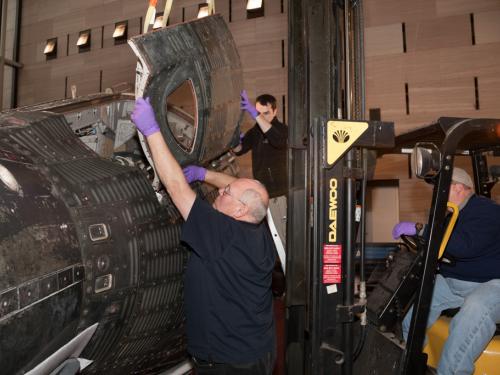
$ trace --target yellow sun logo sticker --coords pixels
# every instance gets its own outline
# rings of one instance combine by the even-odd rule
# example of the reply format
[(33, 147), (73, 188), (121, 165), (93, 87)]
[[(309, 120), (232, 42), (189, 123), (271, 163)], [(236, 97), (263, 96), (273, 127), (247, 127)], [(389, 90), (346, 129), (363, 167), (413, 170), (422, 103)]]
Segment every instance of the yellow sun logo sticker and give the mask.
[(353, 144), (368, 128), (368, 122), (338, 121), (334, 121), (328, 121), (327, 126), (327, 142), (326, 146), (327, 156), (327, 164), (330, 165), (334, 164)]

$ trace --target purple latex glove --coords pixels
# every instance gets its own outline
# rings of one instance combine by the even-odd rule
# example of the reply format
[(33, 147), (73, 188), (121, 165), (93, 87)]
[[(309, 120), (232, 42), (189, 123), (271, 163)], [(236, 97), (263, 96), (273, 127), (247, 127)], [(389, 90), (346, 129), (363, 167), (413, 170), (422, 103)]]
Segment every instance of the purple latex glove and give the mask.
[(392, 234), (393, 238), (396, 239), (400, 237), (402, 235), (407, 235), (411, 236), (416, 235), (416, 223), (414, 222), (410, 222), (402, 221), (395, 225), (393, 229)]
[(147, 137), (161, 130), (156, 120), (154, 111), (150, 103), (149, 97), (145, 99), (141, 98), (137, 98), (134, 109), (131, 115), (131, 118), (140, 132)]
[(197, 181), (204, 181), (205, 179), (206, 174), (207, 170), (205, 168), (193, 165), (186, 166), (183, 170), (184, 175), (188, 183), (191, 183)]
[(243, 90), (240, 95), (241, 95), (240, 109), (245, 111), (249, 113), (251, 117), (255, 120), (259, 113), (253, 104), (250, 103), (246, 90)]

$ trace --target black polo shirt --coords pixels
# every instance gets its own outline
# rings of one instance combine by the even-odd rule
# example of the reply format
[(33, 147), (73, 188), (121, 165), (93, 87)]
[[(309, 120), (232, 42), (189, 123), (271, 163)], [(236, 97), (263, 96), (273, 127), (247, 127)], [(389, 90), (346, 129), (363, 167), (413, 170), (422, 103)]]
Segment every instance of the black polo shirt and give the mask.
[(185, 276), (185, 306), (187, 321), (188, 352), (192, 355), (201, 359), (224, 363), (245, 363), (257, 361), (270, 351), (274, 350), (275, 334), (272, 304), (271, 281), (275, 258), (274, 244), (265, 222), (258, 224), (254, 224), (238, 221), (217, 211), (203, 200), (197, 197), (183, 227), (181, 239), (192, 249)]

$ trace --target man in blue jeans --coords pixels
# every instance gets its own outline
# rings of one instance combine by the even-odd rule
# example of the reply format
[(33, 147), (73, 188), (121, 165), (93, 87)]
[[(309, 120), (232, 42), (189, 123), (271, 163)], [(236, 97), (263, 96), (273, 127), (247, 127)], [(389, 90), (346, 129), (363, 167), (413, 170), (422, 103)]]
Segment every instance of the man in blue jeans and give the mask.
[(219, 188), (219, 194), (212, 206), (200, 199), (190, 187), (179, 165), (166, 144), (148, 99), (138, 98), (131, 117), (140, 132), (146, 137), (157, 172), (169, 195), (185, 221), (182, 229), (181, 240), (188, 245), (191, 251), (185, 275), (185, 307), (187, 327), (188, 350), (192, 357), (199, 375), (210, 374), (271, 375), (275, 354), (275, 331), (272, 300), (271, 282), (275, 259), (274, 244), (264, 220), (269, 199), (265, 186), (255, 180), (241, 179), (211, 171), (204, 171), (203, 180)]
[[(454, 167), (448, 200), (459, 206), (459, 215), (443, 257), (451, 262), (441, 262), (435, 283), (427, 326), (431, 327), (445, 309), (461, 308), (451, 321), (448, 338), (443, 349), (437, 370), (439, 375), (472, 374), (474, 370), (474, 363), (495, 334), (496, 324), (500, 322), (500, 206), (491, 200), (484, 197), (474, 195), (472, 178), (462, 169)], [(409, 222), (400, 222), (394, 228), (392, 237), (397, 238), (401, 235), (415, 235), (417, 231), (415, 223)], [(403, 336), (407, 339), (412, 313), (411, 308), (403, 320)]]

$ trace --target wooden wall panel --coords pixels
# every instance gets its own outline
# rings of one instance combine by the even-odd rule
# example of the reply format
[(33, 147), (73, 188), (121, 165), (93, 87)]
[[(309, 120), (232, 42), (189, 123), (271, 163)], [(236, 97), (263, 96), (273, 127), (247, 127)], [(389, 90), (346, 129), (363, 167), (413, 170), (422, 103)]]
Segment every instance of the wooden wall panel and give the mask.
[(399, 221), (399, 207), (398, 188), (395, 186), (370, 186), (367, 190), (366, 231), (366, 243), (384, 243), (393, 242), (392, 233), (393, 226)]
[(133, 82), (125, 77), (135, 77), (135, 66), (125, 63), (121, 64), (116, 64), (111, 70), (110, 68), (103, 70), (102, 77), (102, 90), (104, 91), (109, 88), (112, 89), (115, 87), (119, 86), (123, 88), (129, 87), (128, 92), (133, 92), (134, 88)]
[(498, 10), (499, 6), (498, 0), (436, 0), (436, 15), (439, 17), (443, 17), (451, 15), (464, 14), (468, 14), (478, 12), (493, 10)]
[(102, 34), (103, 42), (103, 48), (106, 49), (110, 48), (114, 46), (115, 46), (115, 42), (112, 36), (115, 28), (115, 23), (111, 24), (108, 24), (103, 26)]
[[(116, 17), (114, 16), (107, 20), (107, 22), (120, 18), (127, 18), (144, 17), (148, 6), (148, 4), (141, 1), (125, 0), (115, 0), (115, 5), (117, 9), (120, 8), (121, 17)], [(165, 0), (159, 0), (157, 4), (157, 11), (162, 12), (164, 8), (165, 4)], [(177, 8), (175, 5), (173, 9)], [(78, 0), (72, 0), (75, 1), (80, 1)], [(176, 1), (173, 2), (176, 3)]]
[[(272, 0), (270, 1), (266, 1), (265, 4), (265, 16), (269, 16), (274, 15), (281, 14), (281, 7), (285, 8), (285, 4), (288, 1), (284, 0)], [(283, 13), (285, 13), (285, 9), (283, 9)]]
[(76, 89), (77, 96), (81, 96), (88, 95), (94, 93), (99, 92), (99, 83), (100, 73), (99, 71), (89, 70), (90, 71), (77, 73), (68, 77), (68, 96), (72, 95), (71, 94), (71, 87), (75, 84), (77, 91)]
[(85, 15), (81, 13), (73, 13), (73, 14), (53, 19), (53, 35), (65, 34), (64, 35), (81, 31), (87, 29), (91, 25), (87, 25)]
[(232, 0), (232, 14), (231, 12), (232, 18), (232, 22), (235, 22), (242, 21), (246, 20), (246, 1), (242, 0)]
[(484, 13), (474, 13), (474, 19), (476, 42), (478, 44), (483, 44), (496, 42), (500, 42), (500, 10)]
[[(481, 0), (477, 1), (437, 0), (420, 2), (393, 0), (368, 0), (364, 3), (367, 38), (366, 70), (367, 86), (367, 108), (380, 108), (384, 120), (395, 121), (396, 131), (409, 130), (417, 126), (422, 126), (443, 115), (474, 117), (500, 117), (500, 107), (495, 105), (498, 95), (496, 77), (500, 77), (500, 44), (497, 40), (499, 25), (500, 1)], [(370, 32), (374, 25), (381, 29), (394, 27), (397, 22), (405, 22), (407, 53), (393, 53), (394, 38), (390, 36), (386, 40), (381, 36), (378, 42), (382, 45), (376, 50), (377, 56), (370, 52)], [(474, 77), (478, 77), (479, 87), (479, 110), (475, 107)], [(470, 20), (470, 13), (474, 13), (476, 32), (476, 46), (472, 42), (472, 34)], [(404, 83), (408, 83), (410, 114), (406, 113), (406, 102), (404, 92)], [(385, 49), (388, 53), (382, 54)]]
[(409, 94), (411, 105), (410, 112), (429, 114), (435, 114), (436, 117), (446, 114), (453, 115), (461, 113), (474, 111), (474, 81), (470, 78), (462, 78), (464, 79), (446, 80), (440, 80), (429, 82), (411, 84), (409, 87)]
[[(255, 36), (256, 28), (255, 23), (255, 19), (251, 20), (245, 21), (234, 21), (228, 24), (237, 45), (240, 46), (257, 43)], [(266, 41), (270, 41), (267, 38)]]
[(265, 42), (258, 44), (246, 45), (240, 46), (238, 50), (243, 68), (247, 72), (254, 72), (266, 68), (282, 68), (281, 40), (274, 40), (276, 41)]
[(198, 8), (198, 3), (194, 4), (191, 4), (183, 7), (184, 9), (184, 20), (187, 21), (196, 19), (198, 14), (199, 6)]
[[(441, 116), (484, 117), (500, 117), (500, 108), (498, 104), (498, 78), (500, 74), (500, 42), (486, 45), (465, 46), (453, 48), (430, 49), (402, 54), (366, 57), (366, 74), (367, 108), (380, 108), (383, 120), (394, 121), (397, 133), (426, 125)], [(479, 98), (480, 110), (475, 109), (474, 79), (477, 75), (479, 84)], [(408, 83), (410, 115), (406, 115), (406, 105), (404, 83)]]
[[(15, 38), (13, 37), (15, 33), (16, 23), (16, 15), (17, 9), (16, 2), (12, 2), (7, 2), (6, 22), (5, 29), (5, 33), (4, 44), (5, 42), (4, 51), (4, 57), (9, 59), (13, 59), (14, 55), (14, 42)], [(10, 71), (7, 73), (7, 74), (11, 75)], [(11, 89), (11, 83), (8, 83)], [(10, 98), (10, 92), (8, 96)]]
[(365, 27), (369, 27), (389, 24), (400, 23), (410, 20), (415, 21), (435, 17), (436, 9), (436, 0), (421, 0), (415, 1), (403, 0), (365, 0), (363, 3), (365, 18)]
[(481, 111), (488, 112), (492, 111), (497, 114), (500, 104), (500, 75), (480, 75), (478, 78), (479, 95), (479, 99)]
[(470, 22), (470, 17), (466, 14), (438, 19), (422, 20), (418, 22), (408, 22), (405, 24), (406, 28), (407, 52), (430, 49), (445, 48), (451, 48), (461, 46), (472, 45), (472, 36)]
[(279, 14), (258, 18), (255, 19), (256, 25), (254, 43), (261, 43), (262, 41), (281, 40), (287, 40), (288, 26), (288, 18), (286, 14)]
[(368, 80), (366, 86), (367, 89), (378, 94), (368, 97), (367, 96), (366, 105), (367, 111), (371, 108), (381, 108), (381, 119), (385, 121), (393, 121), (394, 118), (404, 116), (406, 113), (405, 87), (403, 81), (384, 81)]
[(365, 29), (365, 56), (389, 55), (403, 52), (403, 43), (402, 24), (399, 23), (387, 25), (370, 27)]
[(32, 44), (54, 37), (55, 33), (52, 20), (46, 20), (26, 25), (22, 25), (20, 36), (20, 46)]
[[(20, 77), (31, 84), (18, 85), (19, 96), (25, 98), (25, 103), (28, 104), (35, 103), (57, 99), (64, 98), (64, 79), (54, 79), (51, 75), (51, 70), (50, 66), (40, 65), (20, 70)], [(45, 80), (50, 80), (51, 84), (47, 85)], [(23, 105), (24, 103), (19, 104)]]
[[(168, 25), (172, 25), (177, 23), (181, 23), (182, 21), (182, 10), (181, 8), (175, 7), (176, 8), (172, 8), (171, 11), (168, 22)], [(142, 30), (142, 24), (141, 26), (141, 32)]]
[(216, 1), (215, 4), (215, 13), (220, 14), (224, 17), (225, 20), (229, 21), (229, 0), (225, 1)]
[(268, 92), (275, 96), (278, 102), (278, 106), (282, 107), (281, 106), (280, 96), (286, 94), (287, 81), (286, 70), (285, 68), (277, 68), (275, 69), (269, 69), (263, 70), (259, 72), (255, 79), (255, 88), (257, 95), (259, 95), (264, 92)]
[(427, 222), (431, 203), (433, 186), (419, 179), (414, 178), (412, 179), (401, 179), (399, 182), (399, 205), (400, 209), (399, 220), (404, 221)]
[(457, 155), (459, 156), (455, 156), (454, 162), (454, 166), (461, 168), (468, 172), (471, 177), (473, 176), (472, 168), (472, 164), (471, 160), (469, 156), (465, 156)]
[(378, 158), (377, 159), (375, 168), (374, 179), (378, 180), (397, 179), (409, 179), (409, 164), (408, 160), (409, 156), (402, 154), (388, 154)]

